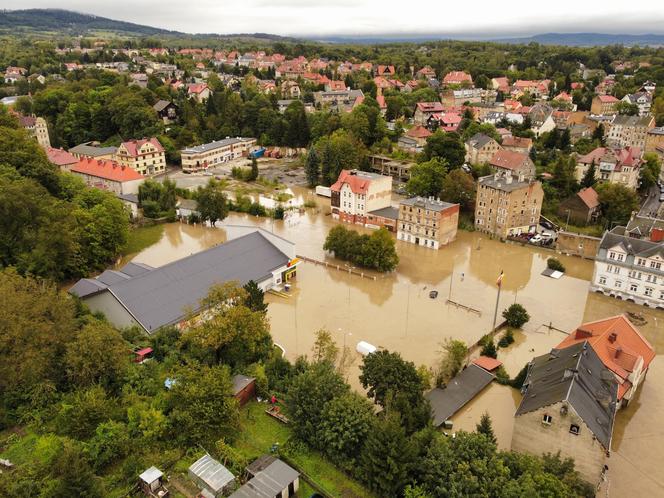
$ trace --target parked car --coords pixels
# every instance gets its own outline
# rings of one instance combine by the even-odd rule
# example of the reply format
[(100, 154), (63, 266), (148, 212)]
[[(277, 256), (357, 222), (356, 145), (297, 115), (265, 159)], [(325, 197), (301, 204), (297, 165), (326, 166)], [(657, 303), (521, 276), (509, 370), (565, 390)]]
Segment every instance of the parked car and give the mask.
[(550, 222), (546, 220), (541, 220), (540, 223), (541, 226), (545, 228), (550, 230), (554, 230), (555, 229), (554, 225)]
[(660, 202), (664, 202), (664, 192), (660, 195), (659, 200)]
[(538, 244), (542, 242), (542, 236), (539, 234), (535, 234), (531, 239), (530, 237), (529, 243), (534, 244)]

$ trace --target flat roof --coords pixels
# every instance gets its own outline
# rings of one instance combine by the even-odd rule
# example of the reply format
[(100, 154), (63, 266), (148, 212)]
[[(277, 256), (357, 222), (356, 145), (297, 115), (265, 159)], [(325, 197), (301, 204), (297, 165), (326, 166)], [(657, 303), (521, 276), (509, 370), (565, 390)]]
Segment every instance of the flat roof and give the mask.
[(251, 138), (247, 138), (238, 137), (234, 138), (228, 138), (221, 140), (199, 145), (186, 148), (181, 151), (181, 153), (190, 154), (194, 154), (206, 152), (231, 145), (253, 140), (255, 140)]
[(427, 198), (416, 196), (418, 197), (412, 197), (401, 201), (399, 205), (414, 206), (420, 207), (432, 211), (442, 211), (451, 207), (455, 206), (456, 204), (449, 203), (438, 199)]

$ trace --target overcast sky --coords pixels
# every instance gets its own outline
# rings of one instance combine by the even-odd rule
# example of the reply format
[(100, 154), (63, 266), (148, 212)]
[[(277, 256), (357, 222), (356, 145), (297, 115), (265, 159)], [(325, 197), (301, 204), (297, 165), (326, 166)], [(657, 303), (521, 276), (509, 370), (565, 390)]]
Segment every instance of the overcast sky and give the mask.
[(117, 0), (112, 1), (68, 0), (0, 0), (0, 7), (10, 9), (39, 8), (62, 8), (147, 25), (191, 33), (222, 33), (261, 32), (285, 35), (359, 35), (394, 34), (456, 34), (471, 33), (476, 36), (513, 35), (527, 35), (546, 32), (593, 32), (639, 34), (652, 33), (664, 33), (664, 0), (643, 0), (636, 2), (621, 0), (569, 0), (524, 2), (507, 2), (492, 0), (228, 0)]

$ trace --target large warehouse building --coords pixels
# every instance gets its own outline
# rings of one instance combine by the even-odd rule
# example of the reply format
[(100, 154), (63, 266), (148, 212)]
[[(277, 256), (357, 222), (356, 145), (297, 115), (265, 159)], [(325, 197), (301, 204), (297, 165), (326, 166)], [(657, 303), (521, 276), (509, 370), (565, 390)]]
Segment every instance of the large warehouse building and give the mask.
[(130, 263), (119, 270), (107, 270), (94, 279), (81, 279), (68, 291), (79, 297), (93, 312), (103, 312), (109, 321), (118, 328), (138, 326), (151, 333), (165, 326), (175, 325), (180, 328), (185, 326), (190, 312), (195, 314), (201, 311), (200, 301), (206, 296), (213, 285), (236, 280), (241, 286), (252, 280), (264, 291), (294, 278), (298, 262), (296, 258), (294, 244), (265, 230), (252, 227), (229, 227), (227, 233), (235, 232), (238, 237), (212, 248), (157, 268), (139, 263)]

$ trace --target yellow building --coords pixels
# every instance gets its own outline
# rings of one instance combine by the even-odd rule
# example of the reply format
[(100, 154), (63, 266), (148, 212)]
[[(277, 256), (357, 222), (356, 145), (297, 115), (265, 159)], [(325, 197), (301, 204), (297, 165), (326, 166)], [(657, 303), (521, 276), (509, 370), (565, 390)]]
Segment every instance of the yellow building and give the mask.
[(118, 148), (113, 159), (118, 163), (129, 167), (142, 175), (151, 175), (164, 172), (166, 168), (166, 164), (164, 148), (156, 138), (153, 137), (149, 139), (133, 140), (122, 143)]

